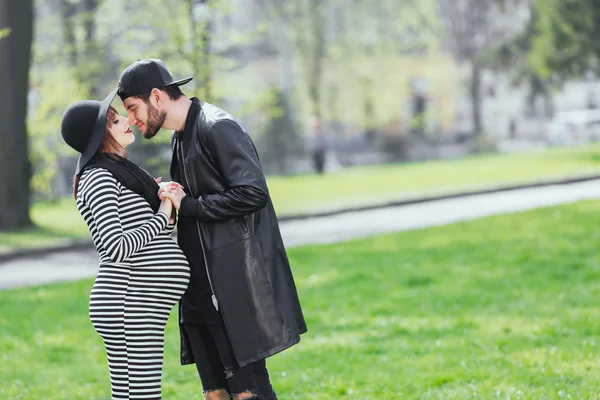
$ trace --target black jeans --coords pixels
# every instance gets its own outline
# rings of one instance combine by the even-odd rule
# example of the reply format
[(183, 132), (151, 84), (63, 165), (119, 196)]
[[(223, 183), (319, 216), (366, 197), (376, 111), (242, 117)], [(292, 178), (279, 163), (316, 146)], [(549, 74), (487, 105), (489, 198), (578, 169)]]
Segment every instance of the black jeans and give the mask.
[(256, 395), (257, 400), (278, 400), (272, 388), (264, 359), (239, 368), (236, 360), (220, 313), (212, 308), (212, 311), (204, 311), (201, 319), (196, 322), (183, 325), (191, 345), (191, 350), (195, 360), (197, 370), (205, 392), (222, 389), (233, 395), (248, 391)]

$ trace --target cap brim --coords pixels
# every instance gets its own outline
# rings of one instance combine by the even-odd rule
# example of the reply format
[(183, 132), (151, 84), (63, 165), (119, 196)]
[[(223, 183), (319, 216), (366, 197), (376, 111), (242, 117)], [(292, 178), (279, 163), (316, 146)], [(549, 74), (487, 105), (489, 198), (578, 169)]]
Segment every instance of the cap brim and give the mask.
[(194, 78), (192, 77), (189, 77), (182, 79), (172, 82), (172, 84), (175, 84), (179, 86), (183, 85), (189, 82)]
[(118, 87), (112, 90), (111, 92), (101, 103), (100, 109), (97, 116), (93, 131), (88, 144), (86, 148), (79, 158), (76, 168), (75, 175), (78, 175), (95, 154), (99, 147), (106, 131), (106, 118), (107, 112), (118, 91)]

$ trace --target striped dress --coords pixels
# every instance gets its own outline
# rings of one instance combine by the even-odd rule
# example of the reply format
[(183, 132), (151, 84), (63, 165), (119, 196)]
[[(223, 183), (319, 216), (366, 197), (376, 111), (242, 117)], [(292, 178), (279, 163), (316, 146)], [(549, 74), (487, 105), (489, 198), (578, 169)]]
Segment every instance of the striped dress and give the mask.
[(110, 172), (101, 168), (86, 170), (81, 176), (77, 198), (77, 208), (87, 223), (100, 258), (100, 267), (90, 295), (89, 313), (93, 326), (102, 338), (106, 347), (112, 392), (112, 399), (141, 399), (148, 400), (161, 399), (161, 380), (164, 344), (164, 328), (171, 310), (186, 290), (189, 280), (189, 267), (186, 258), (171, 236), (174, 226), (168, 224), (168, 217), (163, 213), (155, 214), (144, 199), (119, 183)]

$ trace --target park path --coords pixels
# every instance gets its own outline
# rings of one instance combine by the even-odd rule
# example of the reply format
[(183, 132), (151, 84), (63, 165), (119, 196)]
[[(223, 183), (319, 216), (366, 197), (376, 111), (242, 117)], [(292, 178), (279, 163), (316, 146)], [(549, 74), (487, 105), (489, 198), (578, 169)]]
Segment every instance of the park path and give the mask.
[[(415, 204), (345, 213), (329, 216), (282, 222), (281, 227), (283, 238), (288, 248), (310, 244), (320, 244), (331, 243), (386, 233), (425, 228), (490, 216), (592, 199), (600, 199), (600, 180), (591, 180), (586, 182), (556, 185), (476, 195), (450, 199), (438, 200)], [(26, 257), (0, 263), (0, 289), (13, 288), (86, 278), (94, 276), (98, 265), (97, 255), (94, 250), (73, 250), (39, 256)]]

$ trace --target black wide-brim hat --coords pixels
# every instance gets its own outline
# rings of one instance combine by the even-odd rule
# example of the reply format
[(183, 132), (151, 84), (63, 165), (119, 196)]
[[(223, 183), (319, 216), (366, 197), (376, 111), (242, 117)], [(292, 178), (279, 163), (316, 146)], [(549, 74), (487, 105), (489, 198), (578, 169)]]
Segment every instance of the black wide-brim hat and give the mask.
[(192, 80), (192, 76), (181, 79), (174, 79), (173, 75), (164, 62), (159, 59), (145, 59), (143, 60), (138, 60), (128, 66), (120, 75), (118, 85), (118, 94), (122, 101), (129, 97), (147, 93), (156, 88), (161, 88), (172, 85), (182, 86)]
[(107, 112), (117, 92), (118, 88), (114, 88), (111, 92), (103, 101), (84, 100), (76, 102), (69, 106), (63, 115), (61, 123), (61, 133), (63, 138), (66, 143), (80, 154), (75, 171), (75, 175), (79, 175), (85, 166), (91, 159), (95, 155), (101, 144), (106, 131), (107, 123), (106, 125)]

